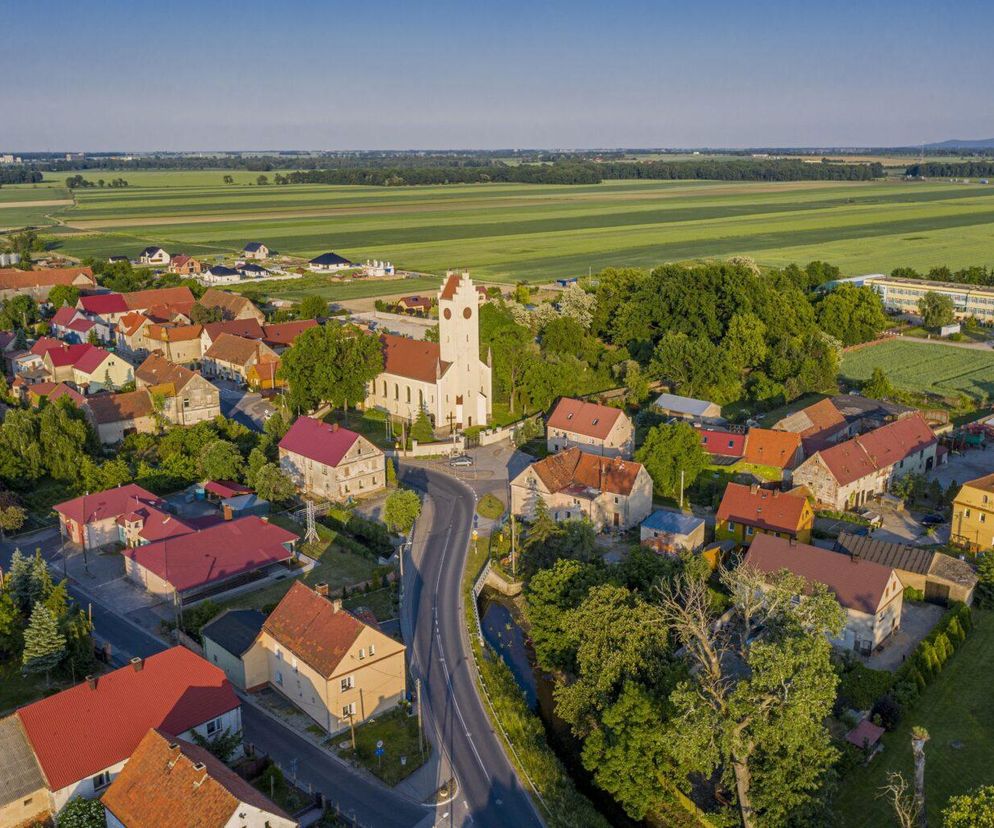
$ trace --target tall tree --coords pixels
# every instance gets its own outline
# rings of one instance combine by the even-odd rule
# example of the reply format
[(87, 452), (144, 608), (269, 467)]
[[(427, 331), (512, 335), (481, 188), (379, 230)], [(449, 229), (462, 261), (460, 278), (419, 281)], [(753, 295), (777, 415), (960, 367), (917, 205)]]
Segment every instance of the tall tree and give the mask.
[(243, 457), (235, 444), (227, 440), (217, 439), (207, 444), (197, 461), (202, 479), (240, 481), (244, 478), (245, 466)]
[(27, 627), (24, 633), (24, 645), (22, 660), (24, 671), (31, 673), (45, 673), (47, 685), (51, 670), (58, 666), (66, 654), (66, 638), (59, 630), (57, 619), (45, 605), (39, 602), (35, 604)]
[(700, 438), (694, 428), (686, 423), (680, 422), (670, 425), (662, 424), (656, 426), (649, 431), (642, 445), (636, 453), (636, 459), (644, 465), (652, 480), (656, 491), (665, 497), (678, 497), (682, 478), (684, 489), (691, 486), (710, 461), (707, 453), (701, 445)]
[(84, 413), (67, 397), (63, 397), (45, 406), (39, 415), (39, 441), (49, 474), (55, 479), (68, 482), (77, 483), (81, 480), (83, 465), (87, 455), (87, 450), (95, 448), (96, 442), (94, 432)]
[(967, 793), (951, 797), (943, 811), (943, 828), (994, 828), (994, 785), (986, 785), (977, 788)]
[(421, 500), (414, 490), (400, 488), (391, 492), (387, 498), (384, 508), (384, 519), (387, 525), (393, 530), (405, 534), (410, 531), (421, 511)]
[(300, 319), (313, 319), (326, 316), (328, 309), (328, 304), (327, 300), (317, 295), (308, 295), (301, 301), (298, 311)]
[(80, 293), (79, 288), (71, 285), (54, 285), (49, 293), (48, 301), (53, 307), (58, 308), (65, 306), (74, 307), (78, 301)]
[(858, 287), (844, 283), (828, 293), (817, 306), (819, 324), (823, 330), (847, 346), (870, 341), (878, 337), (887, 326), (888, 322), (880, 295), (870, 287)]
[(265, 463), (256, 472), (254, 478), (254, 487), (258, 495), (264, 499), (276, 503), (281, 503), (289, 500), (296, 494), (296, 488), (292, 480), (274, 463)]
[(930, 291), (918, 300), (918, 309), (925, 328), (936, 329), (953, 322), (954, 318), (954, 305), (952, 299), (948, 296)]

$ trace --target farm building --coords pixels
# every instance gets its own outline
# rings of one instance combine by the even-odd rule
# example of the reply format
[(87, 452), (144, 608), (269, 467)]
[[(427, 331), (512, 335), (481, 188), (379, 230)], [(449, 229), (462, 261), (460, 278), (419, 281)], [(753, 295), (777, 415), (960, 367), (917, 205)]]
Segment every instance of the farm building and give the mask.
[(718, 420), (721, 416), (721, 407), (715, 403), (672, 394), (663, 393), (653, 403), (654, 408), (663, 415), (677, 417), (682, 419), (699, 421)]
[(705, 521), (691, 514), (660, 509), (652, 513), (640, 524), (640, 543), (658, 552), (695, 551), (704, 545)]

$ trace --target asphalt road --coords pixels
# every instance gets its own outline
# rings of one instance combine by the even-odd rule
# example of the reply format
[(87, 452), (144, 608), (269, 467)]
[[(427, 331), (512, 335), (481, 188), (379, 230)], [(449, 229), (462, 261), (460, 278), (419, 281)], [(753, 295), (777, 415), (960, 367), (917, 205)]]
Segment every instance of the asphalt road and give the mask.
[(415, 631), (409, 657), (413, 674), (422, 680), (422, 701), (433, 743), (447, 754), (459, 784), (457, 799), (450, 805), (452, 823), (498, 828), (513, 826), (520, 828), (542, 825), (530, 798), (505, 755), (499, 736), (493, 731), (474, 681), (474, 666), (465, 625), (461, 585), (475, 508), (474, 494), (467, 485), (443, 473), (416, 466), (402, 466), (403, 482), (428, 492), (434, 505), (434, 516), (426, 542), (415, 549), (405, 579), (405, 599)]
[(213, 380), (213, 383), (219, 390), (221, 412), (225, 417), (236, 420), (251, 429), (258, 431), (262, 430), (267, 416), (272, 413), (274, 409), (273, 405), (260, 394), (243, 388), (232, 382), (223, 380)]

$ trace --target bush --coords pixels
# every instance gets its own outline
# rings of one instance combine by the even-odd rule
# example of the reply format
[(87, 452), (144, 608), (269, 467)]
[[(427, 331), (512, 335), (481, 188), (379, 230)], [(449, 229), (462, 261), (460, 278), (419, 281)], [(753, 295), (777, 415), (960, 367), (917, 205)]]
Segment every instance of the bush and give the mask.
[(879, 724), (888, 730), (893, 730), (900, 721), (903, 711), (901, 705), (892, 693), (886, 693), (876, 702), (871, 711), (871, 719)]
[(924, 591), (909, 586), (905, 587), (903, 596), (905, 601), (924, 602), (925, 598)]
[(894, 676), (889, 672), (870, 669), (858, 661), (853, 661), (842, 674), (838, 692), (839, 702), (862, 711), (868, 709), (890, 689)]

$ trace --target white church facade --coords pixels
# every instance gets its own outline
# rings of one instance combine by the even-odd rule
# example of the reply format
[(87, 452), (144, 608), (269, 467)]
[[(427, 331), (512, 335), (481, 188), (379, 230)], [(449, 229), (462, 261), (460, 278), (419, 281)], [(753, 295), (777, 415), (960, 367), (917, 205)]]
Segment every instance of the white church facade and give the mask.
[(480, 360), (479, 325), (480, 294), (466, 272), (449, 272), (438, 295), (439, 325), (439, 343), (433, 343), (387, 334), (382, 336), (385, 370), (370, 384), (365, 404), (413, 422), (421, 409), (426, 411), (438, 431), (449, 431), (455, 427), (466, 428), (488, 424), (492, 414), (492, 374), (490, 360)]

